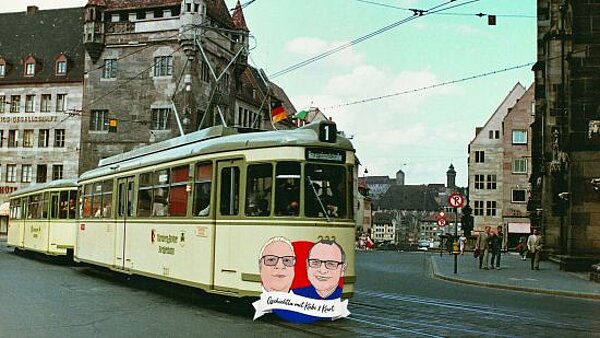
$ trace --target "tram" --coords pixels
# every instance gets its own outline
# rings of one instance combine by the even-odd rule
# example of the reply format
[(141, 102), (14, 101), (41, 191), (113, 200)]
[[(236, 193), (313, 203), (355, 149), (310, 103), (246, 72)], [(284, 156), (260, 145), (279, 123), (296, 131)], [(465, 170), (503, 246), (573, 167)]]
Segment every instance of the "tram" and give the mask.
[(76, 207), (78, 188), (76, 180), (68, 180), (64, 179), (31, 186), (16, 191), (10, 195), (10, 209), (7, 245), (18, 250), (39, 252), (47, 255), (62, 256), (72, 256), (75, 243), (77, 222), (76, 217)]
[(292, 241), (334, 240), (345, 250), (347, 265), (344, 278), (343, 298), (353, 295), (355, 278), (354, 257), (355, 222), (353, 212), (356, 186), (355, 151), (349, 140), (338, 134), (334, 122), (324, 121), (293, 130), (244, 133), (243, 130), (221, 126), (213, 127), (100, 160), (98, 167), (82, 174), (78, 180), (80, 200), (74, 257), (75, 261), (101, 266), (124, 273), (141, 275), (195, 287), (211, 292), (239, 297), (260, 295), (262, 289), (258, 262), (261, 248), (271, 237), (282, 236)]

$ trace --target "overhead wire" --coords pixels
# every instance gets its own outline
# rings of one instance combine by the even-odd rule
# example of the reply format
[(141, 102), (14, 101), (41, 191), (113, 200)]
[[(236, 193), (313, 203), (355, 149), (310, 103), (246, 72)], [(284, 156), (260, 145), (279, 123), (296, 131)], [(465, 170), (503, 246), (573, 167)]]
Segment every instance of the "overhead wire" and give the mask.
[(470, 4), (481, 0), (471, 0), (453, 5), (448, 7), (444, 7), (458, 0), (450, 0), (425, 10), (418, 10), (413, 15), (400, 20), (367, 34), (334, 48), (281, 70), (269, 75), (269, 78), (276, 78), (283, 75), (308, 65), (314, 62), (339, 52), (347, 48), (355, 45), (392, 29), (408, 22), (424, 16)]
[[(501, 14), (481, 13), (483, 12), (477, 13), (453, 13), (440, 12), (436, 13), (431, 14), (444, 15), (471, 16), (476, 16), (480, 17), (493, 15), (497, 17), (503, 17), (524, 18), (536, 18), (536, 15), (507, 14)], [(420, 11), (414, 8), (401, 7), (387, 4), (374, 1), (366, 0), (354, 0), (360, 2), (370, 4), (382, 7), (408, 11)]]

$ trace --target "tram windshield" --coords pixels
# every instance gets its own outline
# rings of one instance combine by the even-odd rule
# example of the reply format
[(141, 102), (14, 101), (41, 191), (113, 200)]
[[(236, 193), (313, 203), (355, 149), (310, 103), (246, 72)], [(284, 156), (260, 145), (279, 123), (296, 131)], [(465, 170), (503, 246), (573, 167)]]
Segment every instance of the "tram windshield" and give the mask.
[(347, 207), (348, 189), (346, 175), (346, 168), (342, 166), (336, 165), (316, 164), (310, 163), (305, 166), (305, 173), (306, 177), (305, 182), (305, 204), (306, 216), (311, 217), (321, 217), (344, 218), (348, 218)]

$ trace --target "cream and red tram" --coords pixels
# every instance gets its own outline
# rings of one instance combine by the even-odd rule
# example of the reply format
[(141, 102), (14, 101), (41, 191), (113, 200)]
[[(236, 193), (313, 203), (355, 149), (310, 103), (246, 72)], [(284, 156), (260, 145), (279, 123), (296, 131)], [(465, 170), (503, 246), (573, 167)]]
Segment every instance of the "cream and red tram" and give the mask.
[(261, 248), (271, 237), (283, 236), (292, 241), (317, 241), (321, 239), (333, 239), (345, 249), (348, 265), (345, 275), (344, 297), (352, 296), (355, 278), (354, 261), (354, 226), (353, 211), (355, 153), (350, 141), (336, 134), (335, 123), (323, 122), (292, 130), (242, 133), (232, 128), (214, 127), (101, 160), (99, 167), (80, 175), (80, 221), (77, 228), (75, 260), (102, 266), (126, 273), (143, 275), (201, 288), (207, 291), (238, 296), (258, 296), (261, 290), (258, 262)]
[(21, 250), (40, 252), (49, 255), (72, 255), (74, 247), (77, 222), (76, 218), (77, 184), (76, 180), (55, 180), (47, 183), (33, 185), (16, 191), (10, 195), (10, 212), (7, 242), (8, 246)]

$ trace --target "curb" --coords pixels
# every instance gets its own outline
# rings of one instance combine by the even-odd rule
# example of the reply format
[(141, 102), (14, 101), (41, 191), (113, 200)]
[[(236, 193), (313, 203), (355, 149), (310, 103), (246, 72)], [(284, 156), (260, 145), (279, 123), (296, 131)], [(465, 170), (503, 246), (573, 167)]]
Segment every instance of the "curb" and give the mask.
[(547, 294), (564, 296), (588, 299), (596, 300), (600, 300), (600, 294), (596, 294), (584, 293), (560, 290), (546, 289), (532, 288), (508, 285), (491, 283), (472, 280), (449, 276), (440, 273), (436, 263), (434, 257), (430, 257), (433, 271), (433, 277), (439, 279), (459, 283), (472, 285), (506, 290), (527, 292), (543, 294)]

